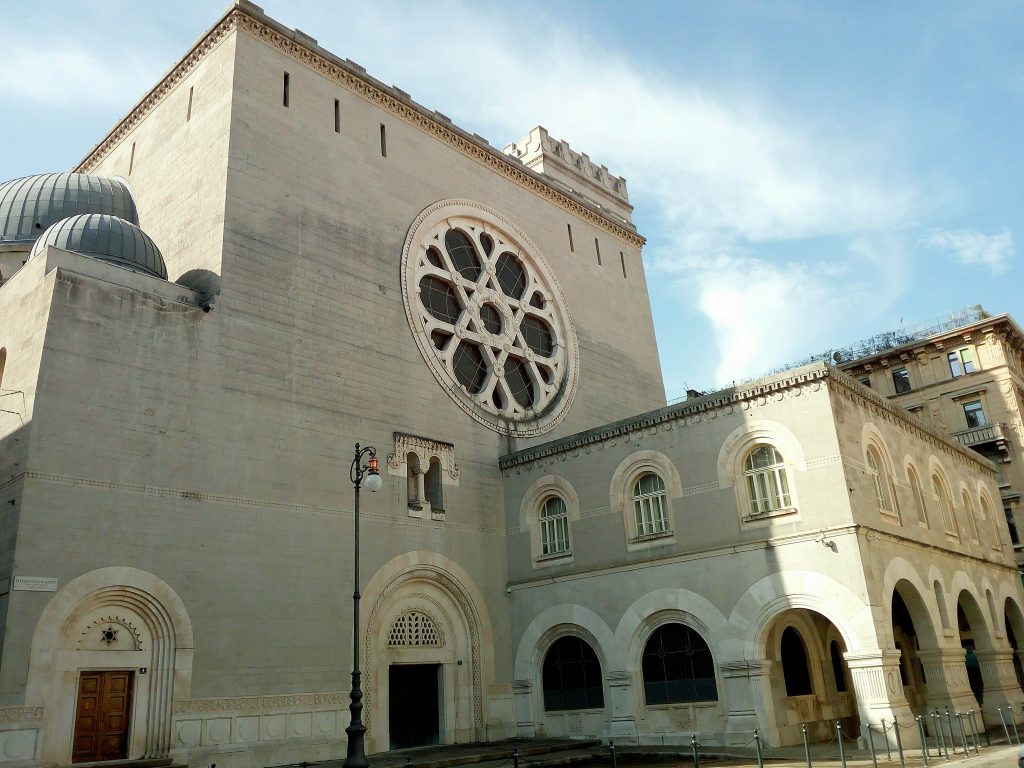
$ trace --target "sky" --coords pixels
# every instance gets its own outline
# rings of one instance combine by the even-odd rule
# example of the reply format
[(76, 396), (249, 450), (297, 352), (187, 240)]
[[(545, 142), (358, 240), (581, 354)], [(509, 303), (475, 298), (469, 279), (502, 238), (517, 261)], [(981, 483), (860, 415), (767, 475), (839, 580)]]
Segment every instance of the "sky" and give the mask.
[[(974, 303), (1024, 321), (1023, 268), (1016, 252), (1024, 231), (1021, 189), (1024, 178), (1024, 2), (1011, 1), (773, 2), (670, 0), (648, 2), (440, 0), (405, 2), (263, 0), (268, 15), (317, 39), (320, 44), (500, 147), (523, 137), (537, 124), (627, 180), (636, 226), (647, 239), (644, 260), (668, 399), (729, 385), (880, 332), (928, 324)], [(226, 9), (225, 2), (0, 0), (5, 53), (0, 59), (0, 180), (72, 168)]]

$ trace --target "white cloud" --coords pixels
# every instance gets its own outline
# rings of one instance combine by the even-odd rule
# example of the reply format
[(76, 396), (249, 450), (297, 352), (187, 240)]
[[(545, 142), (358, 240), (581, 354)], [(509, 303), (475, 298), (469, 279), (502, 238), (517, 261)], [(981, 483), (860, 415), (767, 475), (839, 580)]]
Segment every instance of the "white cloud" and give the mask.
[(970, 229), (959, 230), (936, 230), (922, 241), (926, 244), (947, 251), (954, 259), (967, 266), (982, 266), (987, 268), (995, 275), (1008, 272), (1015, 256), (1015, 248), (1011, 233), (1004, 229), (1001, 233), (989, 235)]
[(160, 66), (139, 52), (117, 47), (90, 48), (76, 40), (46, 37), (33, 41), (13, 42), (5, 46), (3, 59), (0, 63), (0, 97), (8, 101), (28, 101), (56, 110), (78, 111), (89, 108), (111, 106), (125, 107), (151, 87), (160, 74)]

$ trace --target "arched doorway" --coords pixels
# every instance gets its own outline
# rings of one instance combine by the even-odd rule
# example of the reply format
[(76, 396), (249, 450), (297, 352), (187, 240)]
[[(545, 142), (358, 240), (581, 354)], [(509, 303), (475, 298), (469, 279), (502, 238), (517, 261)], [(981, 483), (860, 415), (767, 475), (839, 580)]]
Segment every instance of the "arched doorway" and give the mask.
[(151, 574), (131, 567), (111, 567), (94, 570), (71, 581), (50, 600), (37, 625), (33, 640), (25, 705), (45, 708), (44, 734), (38, 760), (46, 765), (116, 759), (156, 758), (166, 756), (173, 747), (171, 720), (172, 701), (189, 696), (191, 682), (192, 628), (185, 606), (168, 584)]
[(1024, 665), (1021, 658), (1022, 649), (1020, 644), (1024, 639), (1024, 618), (1019, 607), (1011, 598), (1007, 598), (1004, 604), (1004, 626), (1008, 642), (1013, 652), (1012, 663), (1018, 687), (1024, 692)]
[(991, 649), (993, 645), (984, 616), (976, 600), (970, 592), (962, 589), (957, 598), (957, 628), (960, 645), (964, 653), (964, 662), (967, 678), (971, 692), (980, 707), (984, 705), (986, 688), (986, 678), (977, 652)]
[(425, 745), (463, 743), (476, 739), (483, 723), (482, 681), (483, 630), (471, 589), (449, 571), (424, 563), (390, 575), (385, 567), (373, 577), (367, 590), (373, 601), (367, 621), (366, 641), (363, 650), (366, 675), (364, 687), (364, 718), (370, 752)]
[(769, 682), (781, 744), (796, 744), (802, 741), (802, 726), (806, 725), (810, 736), (817, 741), (835, 738), (835, 722), (839, 720), (845, 736), (856, 737), (859, 732), (857, 708), (849, 670), (844, 657), (847, 648), (841, 635), (833, 623), (820, 613), (806, 609), (791, 609), (780, 614), (770, 623), (766, 640), (766, 654), (774, 669)]

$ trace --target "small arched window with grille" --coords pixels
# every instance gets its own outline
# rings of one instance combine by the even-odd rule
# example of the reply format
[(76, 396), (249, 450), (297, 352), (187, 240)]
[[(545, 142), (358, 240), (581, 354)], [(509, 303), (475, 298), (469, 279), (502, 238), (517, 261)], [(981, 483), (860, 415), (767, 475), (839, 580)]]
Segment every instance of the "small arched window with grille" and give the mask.
[(659, 627), (651, 636), (644, 649), (642, 663), (645, 698), (647, 705), (676, 703), (714, 701), (718, 700), (714, 662), (710, 649), (699, 633), (684, 624), (672, 623)]
[(397, 647), (416, 646), (438, 646), (443, 644), (441, 635), (432, 619), (421, 611), (412, 610), (401, 614), (394, 622), (388, 636), (388, 645)]

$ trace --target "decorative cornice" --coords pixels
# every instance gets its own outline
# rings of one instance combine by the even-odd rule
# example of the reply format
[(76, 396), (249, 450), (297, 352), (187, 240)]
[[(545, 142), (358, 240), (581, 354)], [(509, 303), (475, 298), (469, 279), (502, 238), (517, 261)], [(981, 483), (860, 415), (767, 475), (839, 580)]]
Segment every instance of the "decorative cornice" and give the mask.
[(529, 169), (517, 159), (504, 154), (481, 138), (459, 128), (438, 112), (432, 112), (413, 101), (404, 92), (375, 80), (357, 65), (341, 59), (320, 47), (303, 33), (288, 29), (248, 4), (235, 5), (189, 52), (76, 167), (77, 172), (89, 172), (183, 79), (194, 70), (198, 63), (232, 31), (240, 29), (400, 119), (513, 182), (638, 249), (643, 247), (646, 240), (629, 225), (619, 221), (580, 196), (561, 190), (541, 174)]
[(839, 387), (846, 396), (866, 403), (891, 420), (900, 422), (931, 444), (960, 459), (971, 463), (981, 470), (995, 474), (991, 464), (974, 452), (958, 444), (948, 435), (930, 426), (909, 412), (859, 385), (853, 377), (830, 365), (819, 363), (792, 370), (780, 376), (765, 378), (639, 415), (625, 420), (509, 454), (499, 459), (499, 467), (506, 476), (512, 471), (546, 460), (561, 460), (643, 436), (684, 427), (767, 403), (769, 399), (777, 400), (798, 395), (807, 388), (816, 391), (823, 386)]

